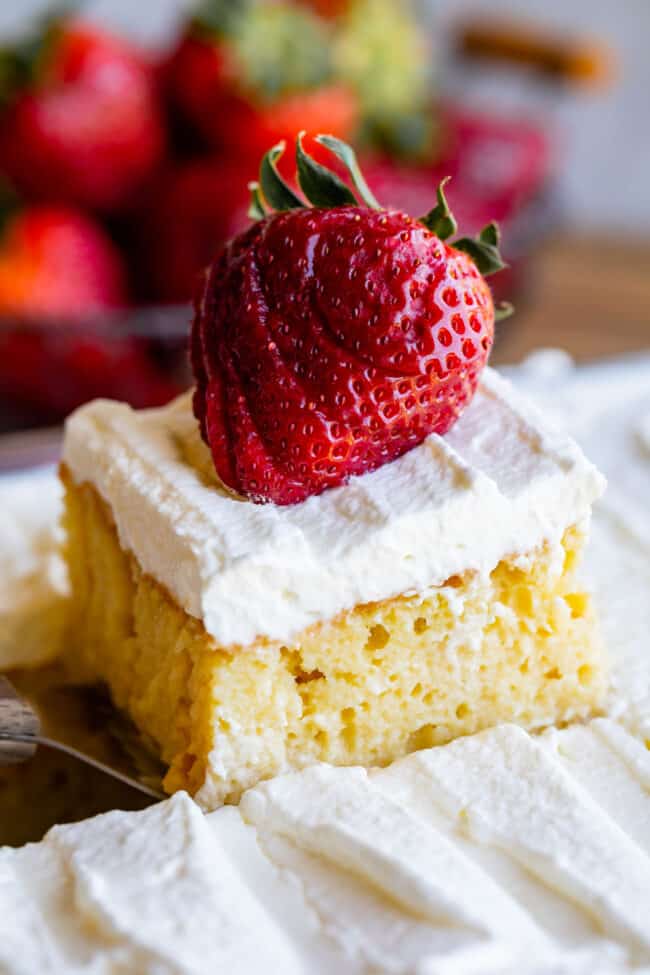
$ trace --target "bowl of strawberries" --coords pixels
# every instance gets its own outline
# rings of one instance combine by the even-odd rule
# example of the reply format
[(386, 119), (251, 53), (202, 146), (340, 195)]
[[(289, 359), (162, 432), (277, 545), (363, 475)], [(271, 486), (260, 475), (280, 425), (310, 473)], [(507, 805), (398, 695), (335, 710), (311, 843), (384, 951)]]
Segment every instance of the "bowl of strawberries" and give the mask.
[(176, 386), (157, 366), (149, 338), (135, 333), (129, 318), (133, 311), (128, 267), (120, 241), (120, 226), (165, 156), (166, 128), (153, 66), (127, 42), (77, 18), (65, 17), (42, 22), (28, 37), (3, 51), (0, 120), (0, 389), (5, 425), (20, 419), (47, 421), (58, 419), (92, 395), (122, 395), (145, 404), (165, 401)]
[[(207, 0), (166, 50), (151, 54), (76, 13), (49, 18), (0, 52), (0, 421), (4, 427), (58, 422), (79, 404), (98, 396), (123, 399), (137, 407), (161, 405), (190, 383), (187, 338), (193, 296), (202, 288), (202, 272), (226, 241), (249, 225), (249, 183), (259, 177), (259, 160), (270, 145), (295, 146), (298, 133), (303, 131), (305, 149), (321, 163), (324, 151), (316, 136), (322, 132), (355, 145), (371, 187), (390, 208), (424, 212), (443, 177), (453, 177), (446, 191), (465, 228), (473, 232), (484, 225), (486, 214), (499, 216), (511, 269), (503, 274), (503, 290), (512, 295), (521, 262), (529, 250), (531, 221), (522, 218), (547, 190), (550, 171), (548, 145), (535, 126), (475, 116), (436, 100), (431, 92), (427, 38), (406, 0)], [(288, 185), (297, 185), (293, 151), (278, 157), (279, 172)]]

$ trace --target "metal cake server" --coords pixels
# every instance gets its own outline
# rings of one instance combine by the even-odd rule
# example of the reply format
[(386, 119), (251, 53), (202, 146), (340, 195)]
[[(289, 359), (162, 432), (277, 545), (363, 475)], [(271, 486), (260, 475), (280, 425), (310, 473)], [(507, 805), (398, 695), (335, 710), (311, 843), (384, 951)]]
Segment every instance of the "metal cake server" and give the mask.
[[(61, 694), (74, 695), (95, 693), (96, 697), (92, 702), (93, 710), (103, 714), (102, 726), (107, 732), (102, 738), (101, 754), (91, 754), (90, 747), (82, 749), (66, 740), (46, 698), (37, 695), (21, 696), (7, 678), (0, 676), (0, 766), (12, 765), (26, 761), (34, 756), (39, 746), (56, 749), (73, 757), (154, 799), (165, 799), (162, 784), (163, 768), (144, 748), (137, 735), (126, 719), (116, 713), (98, 692), (68, 687), (62, 689)], [(63, 698), (59, 704), (65, 706), (66, 702)]]

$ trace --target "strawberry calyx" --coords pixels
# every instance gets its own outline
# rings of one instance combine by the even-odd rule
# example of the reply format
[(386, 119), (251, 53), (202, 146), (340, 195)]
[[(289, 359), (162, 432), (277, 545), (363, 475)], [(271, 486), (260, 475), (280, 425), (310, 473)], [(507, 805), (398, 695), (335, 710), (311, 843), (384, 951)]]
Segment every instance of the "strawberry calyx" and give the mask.
[(431, 102), (430, 70), (431, 53), (427, 39), (416, 17), (413, 3), (408, 0), (351, 0), (340, 13), (336, 57), (340, 77), (358, 93), (361, 104), (362, 124), (357, 135), (358, 143), (372, 148), (380, 154), (412, 161), (430, 160), (437, 151), (439, 136), (435, 110)]
[[(326, 167), (317, 162), (303, 149), (303, 132), (296, 141), (296, 159), (300, 184), (310, 201), (320, 206), (359, 205), (359, 201), (338, 176)], [(336, 156), (344, 166), (361, 201), (370, 209), (378, 210), (382, 209), (365, 180), (358, 164), (354, 150), (346, 143), (332, 135), (321, 135), (315, 140)], [(322, 195), (323, 203), (317, 202), (318, 194)], [(333, 204), (328, 202), (328, 198), (337, 200)]]
[[(465, 252), (471, 257), (481, 274), (486, 277), (507, 267), (499, 251), (500, 235), (498, 225), (495, 221), (491, 221), (479, 233), (476, 237), (460, 237), (451, 243), (454, 248)], [(441, 181), (437, 189), (437, 202), (435, 207), (419, 220), (440, 239), (445, 241), (457, 232), (457, 223), (449, 207), (443, 190), (451, 177), (447, 176)], [(496, 321), (512, 315), (513, 306), (504, 302), (495, 312)]]
[(250, 0), (211, 0), (203, 4), (190, 21), (190, 30), (198, 35), (208, 37), (228, 37), (235, 33), (241, 20), (245, 15), (250, 5)]
[[(383, 209), (366, 182), (354, 151), (350, 145), (332, 135), (320, 134), (314, 140), (331, 153), (345, 168), (355, 192), (332, 170), (316, 161), (304, 148), (305, 132), (301, 132), (296, 139), (296, 159), (297, 181), (302, 197), (298, 195), (279, 173), (277, 164), (286, 149), (286, 142), (282, 141), (273, 146), (262, 158), (258, 180), (249, 183), (250, 197), (249, 218), (259, 221), (275, 213), (313, 206), (323, 208), (364, 205), (373, 211)], [(450, 242), (452, 247), (467, 254), (483, 276), (487, 277), (507, 267), (499, 250), (500, 236), (497, 222), (491, 221), (475, 237), (463, 236)], [(436, 205), (418, 220), (441, 240), (446, 241), (457, 232), (457, 223), (449, 208), (445, 193), (445, 187), (451, 177), (447, 176), (438, 184)], [(512, 314), (513, 306), (503, 302), (495, 311), (495, 320), (501, 320)]]
[(242, 89), (257, 100), (272, 103), (281, 98), (295, 93), (314, 90), (334, 80), (329, 27), (313, 12), (282, 0), (272, 4), (258, 0), (206, 0), (191, 22), (190, 31), (200, 38), (225, 43), (233, 68), (233, 75)]

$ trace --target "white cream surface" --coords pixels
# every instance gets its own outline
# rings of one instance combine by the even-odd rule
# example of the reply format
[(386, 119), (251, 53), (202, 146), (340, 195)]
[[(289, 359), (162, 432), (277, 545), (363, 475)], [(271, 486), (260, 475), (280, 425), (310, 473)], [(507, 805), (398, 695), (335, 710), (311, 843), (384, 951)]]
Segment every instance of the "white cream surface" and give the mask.
[(50, 468), (38, 472), (0, 477), (0, 671), (14, 667), (28, 667), (41, 665), (53, 659), (61, 652), (68, 585), (67, 574), (61, 552), (62, 532), (59, 522), (61, 507), (61, 485)]
[(289, 939), (270, 918), (242, 879), (218, 835), (186, 794), (180, 794), (137, 815), (116, 811), (76, 825), (54, 827), (42, 843), (16, 851), (5, 849), (0, 854), (0, 971), (27, 975), (101, 973), (150, 975), (220, 973), (279, 972), (295, 975), (304, 970)]
[(650, 973), (650, 831), (650, 754), (640, 741), (609, 720), (534, 738), (510, 724), (408, 757), (385, 770), (337, 769), (323, 765), (279, 777), (247, 792), (239, 808), (226, 807), (205, 817), (185, 793), (138, 813), (113, 812), (79, 824), (55, 827), (40, 844), (0, 852), (0, 971), (9, 975), (201, 975), (281, 973), (292, 975), (614, 975)]
[(141, 567), (168, 589), (186, 612), (202, 620), (208, 632), (222, 645), (248, 645), (259, 637), (287, 640), (308, 626), (357, 605), (440, 584), (454, 574), (470, 570), (488, 574), (504, 556), (528, 553), (544, 542), (557, 544), (567, 526), (588, 520), (592, 503), (603, 491), (604, 481), (571, 439), (558, 431), (493, 371), (487, 369), (478, 394), (446, 437), (433, 436), (396, 462), (296, 506), (257, 505), (233, 498), (186, 462), (178, 444), (195, 435), (196, 425), (186, 396), (162, 410), (139, 412), (109, 401), (97, 401), (82, 408), (67, 421), (63, 460), (77, 482), (91, 482), (110, 506), (122, 545), (134, 554)]

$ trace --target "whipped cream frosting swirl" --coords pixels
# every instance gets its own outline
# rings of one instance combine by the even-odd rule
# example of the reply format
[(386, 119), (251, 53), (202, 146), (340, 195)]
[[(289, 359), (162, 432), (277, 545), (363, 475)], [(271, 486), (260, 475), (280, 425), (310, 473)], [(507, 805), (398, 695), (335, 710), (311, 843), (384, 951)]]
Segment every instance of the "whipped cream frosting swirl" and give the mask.
[(407, 757), (386, 770), (337, 769), (323, 765), (282, 776), (248, 791), (239, 808), (226, 807), (205, 817), (184, 793), (139, 813), (114, 812), (82, 823), (53, 828), (42, 843), (15, 850), (0, 850), (0, 970), (10, 975), (193, 975), (281, 973), (285, 975), (629, 975), (647, 975), (650, 964), (650, 838), (648, 834), (650, 755), (641, 742), (612, 721), (603, 720), (534, 738), (514, 726), (505, 726)]

